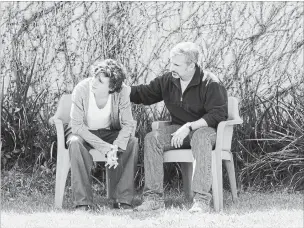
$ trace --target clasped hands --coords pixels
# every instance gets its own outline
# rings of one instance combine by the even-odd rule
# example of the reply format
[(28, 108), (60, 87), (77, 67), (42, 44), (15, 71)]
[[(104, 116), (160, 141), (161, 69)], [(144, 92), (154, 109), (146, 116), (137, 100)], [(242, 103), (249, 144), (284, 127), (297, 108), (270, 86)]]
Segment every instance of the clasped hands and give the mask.
[(175, 132), (170, 135), (172, 135), (171, 144), (172, 147), (179, 148), (182, 146), (183, 142), (183, 141), (188, 135), (190, 133), (190, 129), (185, 125), (182, 126)]
[(108, 166), (109, 169), (113, 167), (115, 169), (118, 165), (118, 161), (117, 163), (118, 157), (117, 159), (118, 146), (116, 145), (111, 145), (111, 149), (106, 155), (107, 161), (105, 165), (106, 168)]

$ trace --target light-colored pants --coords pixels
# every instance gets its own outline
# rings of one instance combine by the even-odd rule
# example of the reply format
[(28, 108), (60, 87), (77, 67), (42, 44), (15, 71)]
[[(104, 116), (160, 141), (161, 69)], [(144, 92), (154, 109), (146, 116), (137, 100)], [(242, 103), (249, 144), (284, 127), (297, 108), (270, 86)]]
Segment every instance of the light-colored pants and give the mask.
[[(151, 132), (146, 135), (144, 145), (144, 158), (145, 180), (145, 184), (143, 198), (156, 197), (163, 197), (163, 191), (164, 193), (163, 184), (164, 173), (163, 166), (163, 152), (174, 149), (177, 149), (171, 146), (171, 134), (181, 127), (180, 125), (170, 125)], [(181, 148), (186, 149), (191, 148), (195, 159), (196, 159), (196, 165), (192, 185), (192, 189), (195, 194), (195, 198), (199, 200), (205, 200), (210, 202), (211, 198), (211, 194), (209, 192), (211, 188), (212, 180), (211, 161), (212, 163), (212, 150), (215, 144), (216, 138), (216, 129), (209, 127), (203, 127), (189, 133), (190, 134), (185, 138)]]
[[(93, 195), (91, 185), (92, 181), (91, 172), (93, 165), (93, 160), (89, 151), (92, 147), (79, 136), (73, 135), (68, 135), (68, 145), (71, 161), (71, 185), (74, 205), (93, 205)], [(110, 198), (117, 202), (131, 204), (134, 196), (134, 178), (138, 155), (138, 139), (132, 136), (129, 140), (126, 150), (118, 155), (118, 161), (119, 165), (114, 170), (113, 168), (107, 169), (108, 175), (108, 183), (110, 188), (109, 192)], [(106, 129), (101, 129), (91, 132), (105, 141), (112, 144), (115, 139), (117, 138), (119, 131), (114, 131)]]

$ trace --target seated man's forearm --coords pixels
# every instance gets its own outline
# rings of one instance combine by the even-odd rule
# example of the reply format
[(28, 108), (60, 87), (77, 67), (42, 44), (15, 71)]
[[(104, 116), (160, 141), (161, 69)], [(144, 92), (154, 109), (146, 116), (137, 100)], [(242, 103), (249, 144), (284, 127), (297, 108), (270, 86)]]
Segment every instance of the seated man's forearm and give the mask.
[(193, 130), (194, 130), (198, 129), (202, 127), (208, 127), (208, 125), (206, 121), (202, 118), (199, 119), (199, 120), (191, 122), (192, 131)]
[(105, 153), (111, 150), (111, 144), (106, 142), (95, 135), (89, 131), (87, 127), (83, 126), (75, 125), (72, 121), (72, 133), (76, 135), (78, 135), (82, 138), (90, 145), (95, 149), (101, 152), (101, 153)]

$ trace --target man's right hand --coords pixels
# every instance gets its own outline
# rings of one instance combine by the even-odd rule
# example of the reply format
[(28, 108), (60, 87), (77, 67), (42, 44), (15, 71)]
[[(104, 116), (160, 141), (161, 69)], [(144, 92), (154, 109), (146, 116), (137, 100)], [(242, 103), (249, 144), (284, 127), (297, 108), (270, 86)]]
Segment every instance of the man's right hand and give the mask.
[(185, 123), (184, 125), (180, 127), (177, 131), (171, 134), (172, 135), (171, 142), (171, 146), (176, 148), (180, 148), (183, 144), (184, 139), (189, 135), (190, 131), (190, 130), (186, 125)]

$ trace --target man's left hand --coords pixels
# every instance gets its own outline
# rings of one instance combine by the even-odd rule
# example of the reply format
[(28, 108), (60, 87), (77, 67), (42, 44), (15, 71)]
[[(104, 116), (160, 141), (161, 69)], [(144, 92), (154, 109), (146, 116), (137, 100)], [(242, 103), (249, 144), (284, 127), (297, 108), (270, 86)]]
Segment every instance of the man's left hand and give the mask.
[(171, 142), (171, 146), (175, 147), (176, 148), (180, 148), (182, 146), (183, 142), (183, 140), (187, 137), (190, 132), (190, 129), (186, 126), (184, 125), (182, 126), (175, 132), (171, 134), (172, 136)]

